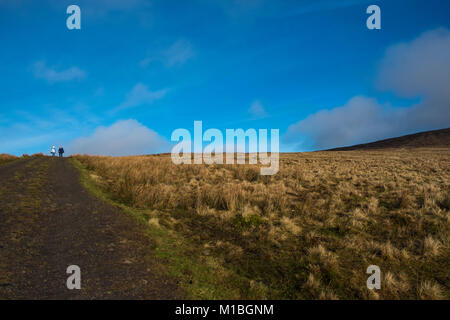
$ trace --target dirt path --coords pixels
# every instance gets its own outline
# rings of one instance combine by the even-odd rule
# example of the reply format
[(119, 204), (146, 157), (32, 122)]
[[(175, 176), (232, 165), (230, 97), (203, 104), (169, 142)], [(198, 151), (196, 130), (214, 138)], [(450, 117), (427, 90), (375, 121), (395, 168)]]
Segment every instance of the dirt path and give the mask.
[[(152, 242), (145, 233), (143, 228), (132, 218), (122, 213), (119, 209), (93, 197), (80, 185), (77, 172), (66, 159), (40, 157), (19, 160), (0, 167), (0, 299), (166, 299), (181, 298), (182, 294), (173, 281), (154, 272), (152, 266), (155, 262), (150, 249)], [(81, 290), (69, 290), (66, 286), (67, 277), (66, 270), (69, 265), (78, 265), (81, 270)]]

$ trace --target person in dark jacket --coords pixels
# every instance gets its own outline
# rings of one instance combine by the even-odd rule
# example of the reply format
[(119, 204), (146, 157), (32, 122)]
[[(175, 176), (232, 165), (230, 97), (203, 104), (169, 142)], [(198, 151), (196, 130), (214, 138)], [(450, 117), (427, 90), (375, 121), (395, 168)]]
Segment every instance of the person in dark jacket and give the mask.
[(59, 157), (63, 157), (64, 151), (63, 147), (59, 147), (58, 153), (59, 151)]

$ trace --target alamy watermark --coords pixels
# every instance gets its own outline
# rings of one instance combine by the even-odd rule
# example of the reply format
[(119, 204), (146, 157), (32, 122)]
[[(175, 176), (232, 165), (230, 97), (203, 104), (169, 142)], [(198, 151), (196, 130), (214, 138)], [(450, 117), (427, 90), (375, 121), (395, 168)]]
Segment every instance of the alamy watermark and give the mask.
[(370, 275), (367, 280), (366, 284), (368, 289), (372, 290), (375, 289), (381, 289), (381, 271), (378, 265), (371, 265), (367, 268), (366, 273)]
[[(66, 10), (66, 13), (70, 15), (66, 20), (66, 25), (69, 30), (81, 30), (81, 8), (77, 5), (69, 5)], [(381, 29), (381, 10), (379, 6), (375, 5), (371, 5), (366, 8), (366, 13), (371, 15), (366, 19), (366, 25), (369, 30)]]
[(69, 5), (67, 8), (66, 13), (71, 15), (66, 19), (66, 25), (69, 30), (72, 30), (77, 29), (77, 30), (81, 29), (81, 10), (79, 6), (77, 5)]
[[(262, 166), (260, 171), (261, 175), (275, 175), (279, 170), (279, 129), (270, 129), (270, 154), (269, 156), (268, 133), (268, 129), (259, 129), (258, 131), (252, 128), (245, 131), (242, 129), (226, 129), (225, 136), (225, 145), (223, 132), (214, 128), (206, 130), (203, 134), (202, 121), (194, 121), (194, 133), (193, 140), (189, 130), (181, 128), (174, 130), (170, 140), (179, 143), (172, 148), (171, 157), (174, 164), (224, 164), (224, 145), (225, 147), (225, 164), (234, 164), (236, 159), (238, 164), (246, 164), (246, 154), (248, 154), (249, 164), (258, 164), (258, 160)], [(203, 148), (203, 142), (208, 142), (210, 143)]]
[(69, 290), (73, 290), (75, 289), (80, 290), (81, 288), (81, 270), (79, 266), (75, 265), (71, 265), (67, 268), (66, 273), (71, 275), (67, 278), (66, 285)]
[(375, 5), (370, 5), (366, 10), (367, 15), (368, 14), (372, 14), (367, 18), (366, 23), (366, 25), (369, 30), (373, 30), (375, 29), (380, 30), (381, 28), (381, 10), (379, 6)]

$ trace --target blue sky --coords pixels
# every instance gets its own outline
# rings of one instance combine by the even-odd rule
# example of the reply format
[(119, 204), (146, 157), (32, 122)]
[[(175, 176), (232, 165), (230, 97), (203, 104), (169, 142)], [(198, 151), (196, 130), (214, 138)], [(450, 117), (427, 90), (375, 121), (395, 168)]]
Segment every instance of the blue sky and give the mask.
[[(450, 82), (450, 2), (433, 0), (423, 1), (298, 1), (238, 0), (147, 1), (143, 0), (49, 1), (0, 0), (0, 73), (0, 152), (15, 154), (49, 152), (51, 145), (64, 145), (69, 153), (134, 154), (167, 151), (171, 134), (177, 128), (193, 129), (193, 120), (202, 120), (204, 128), (280, 129), (281, 151), (304, 151), (351, 144), (419, 131), (450, 126), (450, 96), (444, 92)], [(66, 7), (76, 3), (81, 9), (81, 30), (67, 30)], [(381, 7), (381, 30), (368, 30), (366, 9), (371, 3)]]

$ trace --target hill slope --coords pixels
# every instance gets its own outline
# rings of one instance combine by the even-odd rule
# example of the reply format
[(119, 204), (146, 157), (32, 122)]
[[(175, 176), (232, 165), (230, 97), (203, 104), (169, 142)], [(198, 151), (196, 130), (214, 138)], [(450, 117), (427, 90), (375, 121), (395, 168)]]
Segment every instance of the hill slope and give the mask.
[(450, 128), (444, 129), (429, 131), (406, 135), (404, 136), (386, 139), (364, 144), (360, 144), (352, 146), (329, 149), (328, 151), (345, 151), (356, 150), (375, 149), (398, 148), (407, 148), (430, 147), (450, 147)]

